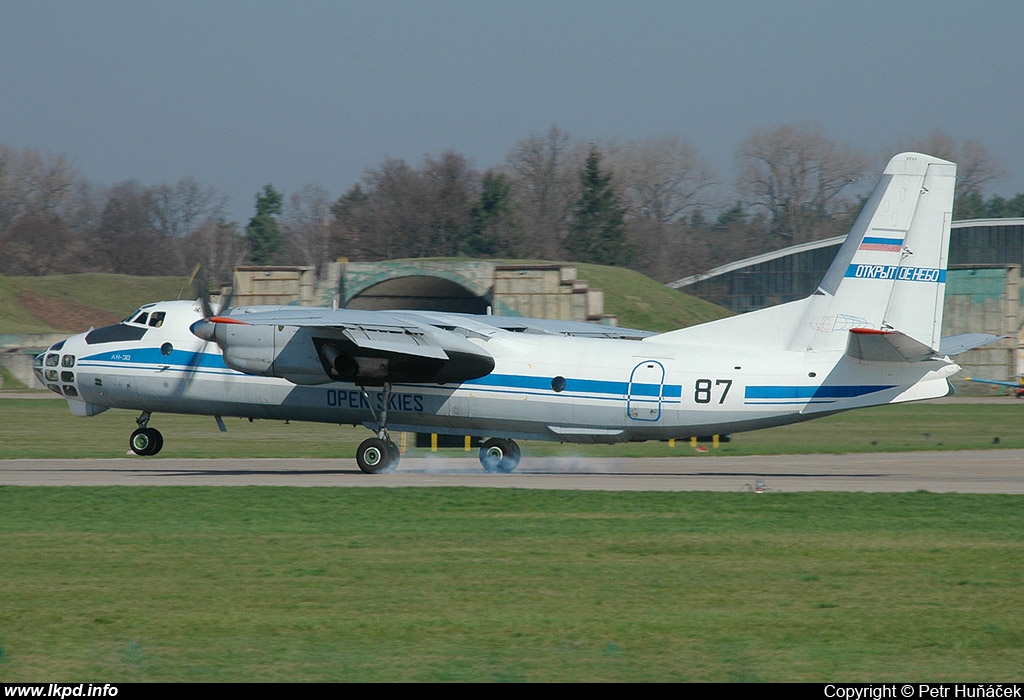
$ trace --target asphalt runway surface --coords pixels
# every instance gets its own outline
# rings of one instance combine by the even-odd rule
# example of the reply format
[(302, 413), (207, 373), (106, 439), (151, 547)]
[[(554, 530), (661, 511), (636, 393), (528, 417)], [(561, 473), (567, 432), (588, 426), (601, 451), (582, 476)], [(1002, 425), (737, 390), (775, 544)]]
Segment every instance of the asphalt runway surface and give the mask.
[(464, 487), (628, 491), (703, 491), (764, 493), (810, 491), (885, 492), (929, 491), (940, 492), (1024, 494), (1024, 450), (990, 450), (967, 452), (928, 452), (730, 457), (702, 456), (651, 459), (551, 457), (526, 459), (512, 474), (491, 474), (484, 472), (475, 458), (443, 456), (404, 458), (394, 473), (377, 475), (361, 474), (352, 459), (195, 459), (153, 458), (0, 460), (0, 484), (27, 486), (169, 485), (340, 487)]
[[(147, 485), (397, 487), (465, 487), (629, 491), (743, 491), (759, 493), (810, 491), (885, 492), (931, 491), (938, 492), (1024, 494), (1024, 449), (962, 451), (720, 457), (712, 454), (658, 459), (569, 457), (525, 458), (513, 474), (487, 474), (475, 458), (442, 453), (425, 457), (404, 457), (395, 473), (369, 476), (359, 471), (353, 459), (191, 459), (127, 457), (108, 459), (70, 459), (0, 460), (0, 485), (49, 486)], [(934, 400), (938, 403), (993, 403), (1016, 402), (1013, 398), (995, 395), (978, 397), (957, 396)], [(39, 392), (23, 394), (4, 393), (15, 398), (61, 398)]]

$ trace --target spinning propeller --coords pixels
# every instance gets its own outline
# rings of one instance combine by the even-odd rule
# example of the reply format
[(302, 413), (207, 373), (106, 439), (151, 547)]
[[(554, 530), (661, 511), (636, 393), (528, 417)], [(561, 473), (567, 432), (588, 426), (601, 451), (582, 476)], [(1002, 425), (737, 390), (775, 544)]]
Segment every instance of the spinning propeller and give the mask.
[(193, 280), (198, 280), (199, 300), (202, 306), (203, 318), (190, 326), (191, 332), (202, 340), (217, 342), (216, 335), (217, 324), (232, 324), (247, 325), (243, 321), (229, 316), (232, 301), (234, 294), (234, 284), (228, 294), (222, 301), (216, 313), (211, 302), (209, 294), (209, 285), (202, 273), (200, 265), (197, 265), (192, 276)]

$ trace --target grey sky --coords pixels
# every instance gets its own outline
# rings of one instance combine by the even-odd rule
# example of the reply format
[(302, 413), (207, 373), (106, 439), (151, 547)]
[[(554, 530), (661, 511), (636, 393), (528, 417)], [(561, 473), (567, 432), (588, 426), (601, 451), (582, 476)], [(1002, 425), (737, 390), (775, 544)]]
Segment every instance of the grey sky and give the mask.
[(314, 182), (337, 197), (388, 156), (413, 162), (452, 148), (481, 169), (500, 164), (516, 141), (557, 125), (579, 139), (640, 139), (674, 134), (693, 143), (726, 183), (732, 182), (734, 149), (750, 133), (782, 124), (817, 123), (829, 137), (876, 154), (879, 168), (902, 139), (925, 136), (938, 127), (958, 140), (978, 139), (1005, 162), (1011, 176), (989, 188), (989, 195), (1024, 193), (1024, 141), (1020, 136), (1024, 86), (1024, 9), (1017, 0), (848, 2), (490, 1), (213, 1), (199, 2), (7, 0), (0, 5), (0, 143), (68, 155), (83, 175), (106, 185), (133, 178), (152, 185), (190, 176), (229, 195), (231, 215), (242, 223), (251, 215), (254, 195), (268, 181), (287, 193)]

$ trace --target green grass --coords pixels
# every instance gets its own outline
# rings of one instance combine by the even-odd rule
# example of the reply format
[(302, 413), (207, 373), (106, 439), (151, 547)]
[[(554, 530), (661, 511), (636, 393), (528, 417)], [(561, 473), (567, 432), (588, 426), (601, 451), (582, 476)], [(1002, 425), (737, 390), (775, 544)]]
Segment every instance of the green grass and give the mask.
[[(733, 435), (731, 441), (709, 451), (710, 455), (734, 455), (1024, 448), (1024, 401), (991, 404), (918, 404), (869, 408), (794, 425)], [(358, 444), (371, 434), (366, 428), (308, 423), (225, 419), (229, 432), (220, 434), (212, 417), (156, 414), (150, 424), (164, 433), (165, 449), (155, 458), (172, 457), (303, 457), (352, 459)], [(126, 454), (128, 437), (135, 428), (136, 411), (112, 410), (91, 418), (74, 418), (62, 399), (7, 399), (0, 400), (0, 459), (55, 457), (117, 457)], [(695, 455), (688, 443), (649, 442), (612, 445), (562, 445), (555, 443), (532, 441), (522, 443), (524, 458), (552, 455), (667, 457)], [(448, 456), (476, 456), (457, 449), (444, 451)], [(410, 450), (411, 455), (426, 453), (422, 450)]]
[(4, 572), (0, 580), (0, 680), (17, 681), (642, 681), (875, 681), (916, 678), (934, 681), (1016, 682), (1024, 665), (1024, 510), (1019, 497), (935, 494), (810, 494), (610, 493), (472, 489), (190, 488), (0, 488), (0, 538)]
[(732, 315), (727, 309), (660, 284), (637, 272), (620, 268), (577, 263), (579, 278), (586, 279), (591, 287), (601, 289), (604, 293), (605, 312), (617, 315), (620, 326), (663, 332), (698, 324)]
[(48, 333), (55, 332), (52, 328), (21, 305), (16, 297), (17, 287), (10, 278), (0, 275), (0, 333), (20, 334), (25, 333)]
[[(881, 681), (899, 679), (1002, 682), (1017, 681), (1024, 662), (1024, 512), (1020, 496), (942, 494), (549, 492), (496, 489), (81, 487), (0, 487), (0, 681), (581, 681)], [(742, 434), (709, 455), (1024, 447), (1024, 401), (996, 404), (921, 404), (867, 409), (803, 424)], [(165, 457), (318, 457), (348, 461), (367, 430), (314, 424), (229, 420), (226, 435), (208, 417), (157, 415), (153, 421), (166, 435)], [(113, 410), (90, 419), (72, 418), (60, 399), (4, 399), (0, 401), (0, 457), (124, 456), (135, 414)], [(563, 446), (525, 442), (524, 457), (551, 453), (693, 455), (688, 445)]]
[(21, 391), (30, 389), (6, 367), (0, 364), (0, 386), (5, 391), (12, 391), (14, 390)]
[(143, 277), (103, 273), (85, 273), (36, 277), (18, 277), (8, 278), (10, 282), (23, 289), (37, 294), (72, 300), (89, 307), (109, 312), (121, 318), (145, 303), (178, 298), (179, 294), (184, 294), (183, 298), (188, 298), (192, 290), (182, 288), (186, 283), (186, 278), (169, 276), (161, 277)]

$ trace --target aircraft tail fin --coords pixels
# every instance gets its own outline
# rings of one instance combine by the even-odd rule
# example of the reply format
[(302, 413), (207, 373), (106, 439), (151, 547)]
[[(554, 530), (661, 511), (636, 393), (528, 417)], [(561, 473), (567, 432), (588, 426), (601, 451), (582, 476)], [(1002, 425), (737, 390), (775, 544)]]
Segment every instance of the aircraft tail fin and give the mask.
[[(891, 159), (814, 295), (802, 300), (656, 336), (646, 340), (679, 343), (727, 342), (737, 347), (782, 349), (803, 352), (845, 351), (857, 359), (899, 358), (905, 361), (939, 353), (951, 217), (956, 168), (953, 163), (919, 153), (902, 153)], [(856, 338), (849, 337), (854, 329), (861, 331)], [(870, 331), (880, 331), (869, 339)]]
[(812, 350), (833, 350), (847, 343), (845, 330), (860, 329), (898, 332), (936, 352), (939, 348), (956, 169), (953, 163), (919, 153), (903, 153), (892, 158), (815, 294), (818, 298), (804, 321), (814, 332), (807, 347)]

